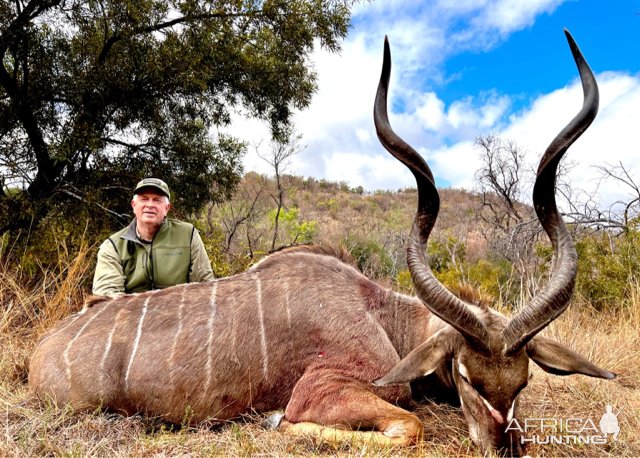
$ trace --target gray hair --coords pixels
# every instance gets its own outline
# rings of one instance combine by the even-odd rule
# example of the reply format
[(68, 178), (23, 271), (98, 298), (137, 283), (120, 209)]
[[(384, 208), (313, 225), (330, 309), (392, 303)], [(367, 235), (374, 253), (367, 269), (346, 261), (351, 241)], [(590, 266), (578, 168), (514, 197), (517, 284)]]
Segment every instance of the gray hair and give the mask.
[[(168, 196), (160, 194), (157, 195), (160, 195), (166, 199), (166, 204), (169, 204), (170, 202), (170, 200)], [(137, 201), (139, 194), (138, 195), (137, 193), (133, 195), (133, 199)]]

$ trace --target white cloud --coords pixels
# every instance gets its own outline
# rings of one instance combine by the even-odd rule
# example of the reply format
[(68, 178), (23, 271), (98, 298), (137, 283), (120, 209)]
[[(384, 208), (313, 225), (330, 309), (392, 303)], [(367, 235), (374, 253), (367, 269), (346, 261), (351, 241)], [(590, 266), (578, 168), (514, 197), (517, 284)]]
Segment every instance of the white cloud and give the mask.
[[(597, 76), (600, 90), (600, 106), (598, 115), (591, 126), (571, 147), (567, 153), (567, 159), (575, 165), (570, 174), (569, 178), (574, 188), (584, 190), (590, 193), (597, 189), (599, 174), (595, 167), (622, 162), (640, 177), (640, 165), (637, 160), (640, 155), (640, 147), (635, 130), (640, 124), (640, 76), (609, 72)], [(571, 85), (540, 97), (532, 104), (531, 108), (517, 116), (512, 117), (510, 125), (497, 135), (514, 140), (528, 152), (528, 162), (534, 167), (549, 144), (560, 131), (578, 112), (582, 105), (582, 91), (580, 83), (577, 79)], [(605, 207), (620, 198), (627, 198), (625, 189), (611, 183), (604, 184), (599, 190), (601, 206)]]
[(429, 154), (423, 154), (429, 163), (436, 178), (436, 185), (439, 187), (446, 183), (452, 187), (470, 189), (475, 188), (474, 177), (481, 164), (479, 156), (474, 148), (473, 139), (459, 142), (449, 147), (443, 147), (436, 150)]
[(393, 190), (416, 186), (412, 174), (392, 156), (380, 153), (371, 155), (358, 152), (328, 154), (324, 159), (326, 174), (325, 178), (331, 181), (346, 182), (353, 186), (358, 186), (354, 183), (375, 183), (377, 187), (369, 189), (389, 189)]
[[(481, 163), (472, 142), (478, 135), (492, 133), (515, 141), (528, 152), (528, 159), (532, 167), (553, 137), (577, 112), (583, 101), (578, 80), (565, 87), (539, 97), (520, 112), (505, 118), (512, 108), (512, 98), (499, 92), (470, 95), (446, 104), (431, 87), (430, 82), (446, 80), (443, 63), (449, 55), (466, 50), (480, 51), (508, 38), (510, 33), (528, 27), (542, 14), (550, 14), (563, 2), (559, 0), (517, 1), (462, 0), (458, 1), (389, 0), (360, 4), (354, 11), (354, 29), (344, 44), (340, 56), (317, 51), (312, 59), (319, 76), (319, 89), (309, 109), (296, 115), (295, 123), (307, 148), (294, 159), (290, 172), (345, 182), (354, 187), (361, 185), (366, 189), (397, 189), (414, 185), (413, 176), (384, 150), (376, 140), (372, 117), (373, 100), (381, 66), (384, 33), (390, 35), (393, 65), (390, 87), (390, 118), (395, 130), (408, 142), (422, 152), (432, 167), (439, 183), (460, 187), (472, 187), (474, 174)], [(621, 161), (631, 167), (637, 167), (634, 157), (639, 154), (635, 131), (640, 123), (640, 76), (617, 73), (597, 74), (601, 90), (600, 112), (594, 124), (568, 152), (569, 160), (579, 164), (570, 177), (576, 187), (592, 191), (596, 187), (594, 165)], [(263, 147), (268, 145), (268, 129), (259, 123), (239, 119), (232, 128), (234, 133), (253, 142), (263, 139)], [(268, 166), (252, 150), (245, 160), (246, 169), (270, 173)], [(610, 202), (622, 192), (607, 186), (599, 189), (604, 202)]]
[(537, 17), (541, 14), (545, 13), (550, 14), (565, 0), (530, 0), (526, 1), (518, 0), (498, 0), (500, 1), (488, 2), (473, 22), (476, 27), (480, 29), (496, 29), (504, 34), (513, 32), (532, 25)]
[(443, 101), (439, 99), (434, 92), (428, 92), (423, 95), (421, 104), (415, 112), (416, 116), (422, 121), (424, 127), (429, 130), (438, 131), (442, 129), (447, 123), (447, 119), (445, 111), (445, 105)]

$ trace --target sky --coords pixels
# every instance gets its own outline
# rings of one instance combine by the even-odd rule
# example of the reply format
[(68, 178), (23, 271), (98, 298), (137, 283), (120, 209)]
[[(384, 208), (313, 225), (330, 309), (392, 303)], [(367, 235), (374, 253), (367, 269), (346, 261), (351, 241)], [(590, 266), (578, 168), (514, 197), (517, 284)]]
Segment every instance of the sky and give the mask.
[[(473, 141), (479, 136), (493, 135), (516, 143), (525, 154), (528, 169), (533, 170), (548, 144), (582, 107), (582, 93), (578, 74), (562, 29), (569, 29), (596, 75), (600, 90), (600, 110), (593, 124), (568, 151), (569, 179), (574, 189), (594, 196), (601, 209), (619, 200), (629, 200), (628, 189), (611, 181), (601, 182), (598, 167), (622, 163), (640, 184), (640, 0), (375, 0), (354, 6), (352, 27), (338, 56), (321, 50), (314, 53), (311, 62), (318, 75), (318, 91), (309, 108), (295, 115), (294, 122), (305, 148), (288, 165), (289, 174), (346, 182), (352, 187), (362, 186), (366, 191), (395, 190), (416, 186), (412, 175), (383, 149), (376, 137), (371, 114), (381, 67), (384, 36), (389, 38), (393, 63), (389, 94), (390, 120), (394, 130), (417, 150), (431, 166), (438, 187), (478, 189), (474, 177), (481, 164), (480, 153)], [(237, 119), (231, 131), (250, 143), (268, 147), (268, 128), (254, 120)], [(252, 146), (244, 160), (245, 170), (273, 174)]]

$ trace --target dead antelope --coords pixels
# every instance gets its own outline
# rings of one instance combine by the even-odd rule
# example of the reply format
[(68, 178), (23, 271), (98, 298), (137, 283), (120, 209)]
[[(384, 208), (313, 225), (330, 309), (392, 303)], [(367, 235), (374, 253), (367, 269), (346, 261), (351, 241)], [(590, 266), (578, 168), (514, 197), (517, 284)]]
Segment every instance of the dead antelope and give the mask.
[(604, 378), (615, 377), (558, 343), (535, 335), (567, 308), (576, 275), (576, 252), (555, 204), (554, 187), (557, 163), (568, 147), (587, 127), (597, 112), (598, 96), (595, 80), (573, 40), (567, 35), (585, 87), (585, 104), (579, 115), (554, 140), (541, 161), (533, 196), (537, 215), (555, 247), (555, 260), (553, 279), (529, 305), (511, 320), (485, 307), (465, 303), (445, 289), (432, 275), (425, 258), (425, 245), (438, 213), (439, 199), (430, 170), (421, 157), (392, 131), (387, 118), (386, 99), (391, 63), (386, 40), (382, 74), (375, 102), (374, 118), (380, 141), (394, 156), (410, 168), (418, 181), (418, 208), (406, 257), (419, 298), (411, 297), (378, 286), (340, 258), (316, 248), (298, 247), (273, 254), (244, 273), (208, 283), (184, 285), (141, 294), (93, 301), (85, 310), (58, 323), (41, 338), (30, 361), (29, 386), (37, 396), (80, 409), (104, 408), (125, 414), (144, 413), (175, 422), (230, 419), (250, 410), (261, 412), (285, 409), (279, 428), (294, 434), (315, 433), (328, 440), (373, 440), (385, 444), (407, 444), (417, 441), (424, 430), (420, 420), (406, 409), (413, 393), (434, 393), (460, 401), (472, 439), (484, 449), (501, 449), (518, 454), (519, 446), (504, 432), (507, 423), (515, 414), (517, 398), (529, 379), (529, 358), (550, 373), (563, 375), (577, 373)]

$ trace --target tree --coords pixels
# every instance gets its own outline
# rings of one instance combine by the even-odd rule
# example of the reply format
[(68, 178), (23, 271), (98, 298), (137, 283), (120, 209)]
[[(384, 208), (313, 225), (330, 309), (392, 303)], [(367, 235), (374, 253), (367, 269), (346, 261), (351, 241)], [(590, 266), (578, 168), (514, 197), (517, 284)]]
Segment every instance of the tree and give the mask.
[(632, 172), (621, 162), (615, 165), (609, 164), (598, 167), (602, 179), (612, 181), (628, 191), (627, 199), (617, 201), (612, 204), (606, 213), (605, 223), (612, 228), (620, 229), (627, 232), (631, 229), (637, 229), (640, 223), (640, 184), (638, 178), (633, 176)]
[(270, 146), (269, 153), (258, 153), (259, 157), (261, 158), (271, 166), (275, 175), (277, 194), (271, 198), (275, 201), (277, 207), (274, 216), (274, 232), (271, 245), (271, 251), (275, 250), (276, 243), (278, 236), (281, 212), (284, 206), (284, 199), (286, 191), (283, 181), (283, 174), (287, 169), (293, 157), (305, 148), (301, 143), (302, 138), (301, 134), (297, 133), (294, 128), (288, 128), (282, 138), (274, 140)]
[(336, 53), (349, 26), (351, 0), (215, 0), (206, 2), (195, 0), (19, 0), (0, 3), (0, 190), (0, 233), (33, 225), (55, 210), (67, 212), (80, 204), (100, 215), (118, 218), (128, 211), (129, 190), (144, 174), (164, 177), (177, 196), (176, 207), (189, 214), (208, 201), (228, 198), (241, 175), (240, 159), (246, 148), (242, 141), (221, 134), (211, 135), (217, 128), (229, 124), (232, 111), (240, 111), (268, 122), (274, 138), (282, 138), (293, 110), (307, 107), (316, 88), (316, 74), (306, 63), (316, 43)]
[(266, 236), (266, 231), (262, 231), (260, 220), (264, 218), (268, 212), (271, 205), (268, 189), (272, 186), (270, 181), (266, 176), (251, 172), (244, 175), (240, 184), (230, 200), (220, 203), (207, 203), (207, 208), (205, 236), (214, 232), (220, 227), (223, 235), (224, 241), (221, 247), (226, 256), (228, 262), (232, 265), (246, 268), (246, 263), (253, 259), (255, 251), (259, 249), (260, 240)]
[(515, 142), (490, 135), (476, 139), (476, 146), (481, 151), (482, 166), (475, 176), (481, 190), (481, 209), (479, 215), (489, 228), (485, 235), (490, 249), (499, 257), (505, 257), (514, 267), (517, 274), (517, 289), (532, 298), (538, 288), (539, 266), (535, 256), (536, 245), (541, 237), (542, 229), (535, 216), (532, 208), (521, 203), (524, 185), (528, 181), (523, 152)]
[[(481, 151), (482, 166), (476, 174), (476, 180), (480, 186), (482, 194), (482, 206), (489, 210), (489, 217), (492, 221), (492, 225), (505, 229), (524, 222), (521, 211), (518, 207), (522, 192), (524, 164), (524, 155), (516, 143), (512, 141), (504, 141), (498, 137), (490, 136), (477, 138), (475, 143), (477, 148)], [(493, 194), (497, 196), (497, 200), (493, 198)]]

